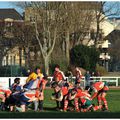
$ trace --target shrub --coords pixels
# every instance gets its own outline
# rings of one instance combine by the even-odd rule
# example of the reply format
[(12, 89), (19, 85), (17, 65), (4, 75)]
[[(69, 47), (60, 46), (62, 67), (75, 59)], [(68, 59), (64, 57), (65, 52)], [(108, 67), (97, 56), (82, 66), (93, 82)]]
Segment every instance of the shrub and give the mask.
[(96, 67), (96, 71), (99, 71), (100, 75), (103, 76), (109, 73), (107, 71), (103, 66), (99, 66), (97, 63)]
[(99, 54), (100, 54), (98, 50), (99, 49), (97, 49), (94, 47), (90, 47), (82, 45), (79, 45), (75, 46), (75, 47), (71, 49), (70, 54), (70, 60), (72, 61), (70, 61), (72, 65), (77, 65), (75, 66), (81, 67), (85, 69), (90, 71), (94, 71), (96, 67), (96, 64), (99, 60)]

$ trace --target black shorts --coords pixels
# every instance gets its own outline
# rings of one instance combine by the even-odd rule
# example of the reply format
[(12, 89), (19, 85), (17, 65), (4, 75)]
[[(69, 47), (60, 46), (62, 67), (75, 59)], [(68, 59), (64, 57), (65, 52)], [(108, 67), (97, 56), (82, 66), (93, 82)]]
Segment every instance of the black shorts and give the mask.
[(102, 89), (99, 91), (98, 90), (98, 94), (105, 92), (106, 93), (109, 91)]

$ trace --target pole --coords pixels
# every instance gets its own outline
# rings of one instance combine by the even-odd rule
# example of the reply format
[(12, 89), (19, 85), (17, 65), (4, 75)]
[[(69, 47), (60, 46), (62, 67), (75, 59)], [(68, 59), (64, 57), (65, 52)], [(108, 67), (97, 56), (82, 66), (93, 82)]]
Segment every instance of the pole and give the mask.
[(11, 70), (11, 78), (12, 76), (12, 55), (10, 59), (11, 59), (10, 62), (11, 60), (10, 64), (11, 68), (10, 66)]

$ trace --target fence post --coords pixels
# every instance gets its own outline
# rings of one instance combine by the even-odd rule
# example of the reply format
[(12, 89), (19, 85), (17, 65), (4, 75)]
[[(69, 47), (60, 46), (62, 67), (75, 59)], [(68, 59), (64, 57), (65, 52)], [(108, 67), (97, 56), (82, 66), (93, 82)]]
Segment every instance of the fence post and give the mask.
[(104, 78), (100, 77), (100, 81), (103, 81), (103, 79)]
[(11, 78), (9, 78), (9, 88), (11, 85)]
[(118, 76), (116, 79), (116, 87), (118, 87)]
[(86, 85), (86, 83), (85, 76), (83, 80), (84, 84), (84, 89)]

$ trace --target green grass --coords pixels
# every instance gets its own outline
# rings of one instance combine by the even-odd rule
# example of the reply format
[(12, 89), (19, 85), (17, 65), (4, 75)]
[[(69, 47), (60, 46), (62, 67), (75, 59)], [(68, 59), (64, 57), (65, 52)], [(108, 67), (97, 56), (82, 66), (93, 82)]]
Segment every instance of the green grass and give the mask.
[[(51, 100), (50, 99), (50, 95), (51, 97), (52, 90), (48, 89), (49, 90), (45, 90), (45, 94), (44, 107), (44, 112), (38, 112), (28, 111), (24, 113), (14, 112), (2, 112), (1, 110), (0, 114), (0, 118), (120, 118), (120, 90), (110, 90), (107, 95), (107, 99), (110, 112), (99, 112), (101, 111), (93, 112), (82, 113), (70, 112), (60, 112), (53, 109), (55, 106), (56, 108), (56, 102)], [(95, 102), (96, 104), (96, 99)]]

